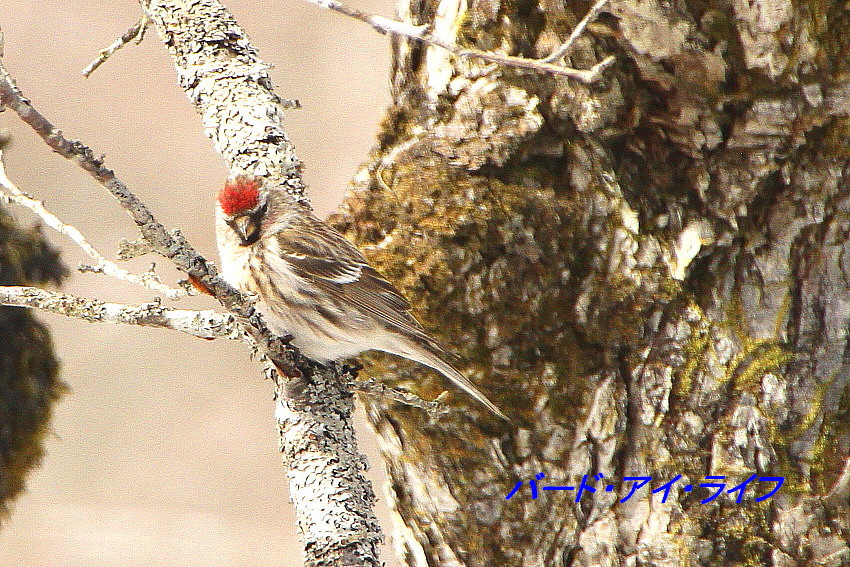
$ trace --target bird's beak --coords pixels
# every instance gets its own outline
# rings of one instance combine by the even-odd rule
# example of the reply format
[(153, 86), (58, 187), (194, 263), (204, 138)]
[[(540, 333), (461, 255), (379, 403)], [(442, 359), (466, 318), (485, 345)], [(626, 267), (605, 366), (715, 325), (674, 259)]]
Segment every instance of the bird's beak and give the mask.
[(244, 215), (233, 219), (233, 220), (231, 225), (241, 240), (243, 245), (249, 245), (254, 243), (258, 239), (260, 228), (260, 221), (258, 217), (254, 215)]

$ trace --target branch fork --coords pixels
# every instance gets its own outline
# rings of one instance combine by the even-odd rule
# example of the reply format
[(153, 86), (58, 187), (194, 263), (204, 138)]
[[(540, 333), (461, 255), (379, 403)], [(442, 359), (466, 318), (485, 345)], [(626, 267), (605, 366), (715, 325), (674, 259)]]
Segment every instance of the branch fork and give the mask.
[(586, 84), (596, 83), (601, 77), (603, 72), (615, 62), (615, 56), (608, 56), (589, 69), (583, 70), (554, 64), (568, 54), (589, 23), (598, 17), (609, 0), (598, 0), (573, 30), (568, 39), (548, 56), (540, 59), (534, 59), (508, 55), (462, 47), (453, 42), (433, 35), (428, 25), (416, 25), (371, 14), (350, 7), (337, 0), (307, 0), (319, 7), (333, 11), (368, 24), (379, 33), (400, 36), (443, 49), (461, 58), (476, 58), (503, 66), (527, 69), (550, 74), (565, 76)]

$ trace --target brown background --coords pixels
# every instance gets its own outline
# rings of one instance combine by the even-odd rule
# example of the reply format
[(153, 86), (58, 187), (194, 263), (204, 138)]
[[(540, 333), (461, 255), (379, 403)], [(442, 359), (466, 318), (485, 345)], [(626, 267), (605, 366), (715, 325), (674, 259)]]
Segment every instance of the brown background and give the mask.
[[(161, 330), (90, 324), (42, 314), (52, 329), (70, 392), (58, 405), (43, 467), (32, 475), (27, 492), (16, 501), (12, 517), (0, 528), (0, 564), (26, 567), (301, 565), (301, 558), (284, 472), (278, 456), (271, 387), (243, 344), (200, 340)], [(0, 25), (5, 35), (5, 62), (25, 94), (66, 134), (106, 154), (108, 164), (151, 207), (167, 227), (178, 227), (204, 253), (214, 258), (213, 207), (215, 192), (228, 174), (223, 162), (203, 135), (200, 122), (177, 84), (169, 56), (152, 30), (142, 45), (125, 47), (87, 81), (79, 71), (138, 18), (138, 6), (132, 0), (43, 2), (4, 0), (0, 4)], [(388, 40), (360, 24), (301, 1), (228, 1), (228, 5), (269, 64), (280, 95), (301, 100), (305, 109), (288, 113), (288, 131), (307, 167), (306, 176), (316, 209), (323, 217), (338, 204), (348, 180), (371, 146), (376, 125), (387, 102)], [(43, 200), (61, 218), (79, 228), (110, 257), (120, 237), (135, 238), (133, 225), (105, 191), (70, 163), (52, 153), (9, 112), (0, 115), (0, 125), (13, 131), (14, 143), (6, 153), (7, 173), (21, 188)], [(151, 300), (151, 293), (104, 276), (74, 273), (64, 288), (69, 293), (135, 303)], [(361, 427), (361, 442), (370, 453), (378, 493), (382, 496), (382, 474), (368, 429)], [(71, 268), (87, 260), (72, 244), (51, 233)], [(177, 276), (164, 260), (147, 256), (130, 263), (137, 272), (156, 260), (165, 279), (174, 282)], [(390, 2), (358, 0), (358, 7), (391, 16)], [(209, 298), (191, 298), (176, 305), (187, 308), (214, 308)], [(14, 210), (22, 223), (36, 222), (26, 211)], [(389, 530), (384, 509), (381, 523)]]

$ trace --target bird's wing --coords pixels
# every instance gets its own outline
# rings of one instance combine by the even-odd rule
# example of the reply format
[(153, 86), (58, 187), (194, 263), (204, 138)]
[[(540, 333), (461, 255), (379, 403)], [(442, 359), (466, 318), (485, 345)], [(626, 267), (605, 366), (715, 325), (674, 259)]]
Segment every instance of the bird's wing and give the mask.
[(384, 324), (429, 342), (433, 342), (423, 331), (419, 324), (410, 313), (411, 305), (393, 285), (372, 268), (358, 250), (336, 230), (316, 218), (308, 218), (300, 223), (288, 226), (275, 234), (279, 255), (296, 275), (320, 288), (324, 293), (362, 313), (370, 315)]

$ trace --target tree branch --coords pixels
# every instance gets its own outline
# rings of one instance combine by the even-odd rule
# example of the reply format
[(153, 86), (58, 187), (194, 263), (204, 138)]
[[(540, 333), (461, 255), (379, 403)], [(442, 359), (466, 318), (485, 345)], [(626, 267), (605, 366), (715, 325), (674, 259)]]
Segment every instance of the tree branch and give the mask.
[[(221, 338), (232, 340), (244, 340), (244, 332), (232, 314), (222, 313), (211, 310), (183, 310), (164, 307), (157, 301), (136, 306), (104, 301), (28, 286), (0, 286), (0, 305), (36, 309), (92, 323), (106, 323), (158, 328), (174, 330), (196, 337), (210, 340)], [(365, 394), (383, 397), (409, 406), (423, 409), (435, 418), (447, 413), (449, 409), (438, 401), (424, 400), (412, 393), (397, 389), (372, 379), (351, 383), (351, 389)]]
[(158, 302), (147, 303), (138, 306), (106, 302), (25, 286), (0, 286), (0, 305), (33, 308), (94, 323), (101, 322), (171, 329), (204, 339), (226, 338), (236, 340), (242, 339), (243, 333), (233, 315), (216, 312), (212, 310), (197, 311), (172, 309), (163, 306)]
[[(290, 477), (290, 494), (296, 510), (308, 565), (380, 565), (378, 554), (382, 534), (372, 509), (376, 498), (365, 475), (366, 458), (358, 452), (351, 420), (353, 401), (350, 373), (310, 362), (269, 332), (251, 302), (217, 276), (217, 271), (176, 231), (168, 232), (138, 198), (81, 142), (66, 139), (18, 90), (5, 68), (0, 64), (0, 104), (15, 111), (54, 151), (78, 164), (104, 186), (127, 211), (153, 249), (199, 281), (242, 323), (261, 351), (285, 375), (306, 377), (285, 382), (276, 376), (277, 413), (283, 457)], [(147, 13), (174, 58), (180, 82), (202, 116), (205, 130), (228, 162), (232, 173), (245, 172), (264, 177), (271, 188), (285, 190), (308, 205), (300, 172), (300, 164), (282, 126), (282, 101), (273, 93), (267, 69), (235, 20), (220, 3), (210, 0), (183, 1), (151, 1)]]
[(571, 50), (574, 43), (581, 35), (589, 23), (597, 18), (601, 12), (603, 7), (607, 4), (608, 0), (598, 0), (585, 15), (579, 23), (575, 26), (566, 42), (547, 57), (541, 59), (540, 61), (546, 63), (551, 63), (556, 61), (565, 56)]
[(23, 96), (4, 66), (0, 62), (0, 105), (15, 111), (55, 152), (76, 163), (105, 187), (128, 213), (139, 229), (143, 237), (157, 253), (173, 261), (176, 266), (195, 278), (209, 290), (219, 302), (245, 324), (245, 329), (262, 353), (273, 361), (276, 367), (291, 375), (299, 374), (299, 355), (294, 347), (283, 345), (277, 337), (269, 331), (249, 300), (219, 277), (216, 269), (187, 242), (178, 231), (169, 232), (155, 218), (146, 206), (117, 177), (113, 171), (105, 167), (101, 158), (97, 158), (91, 149), (78, 141), (67, 139)]
[(172, 288), (162, 283), (156, 273), (152, 270), (141, 275), (134, 274), (122, 268), (105, 258), (85, 237), (76, 227), (65, 223), (47, 209), (42, 202), (34, 199), (21, 190), (6, 176), (2, 151), (0, 149), (0, 188), (7, 190), (12, 195), (7, 195), (0, 192), (0, 200), (21, 205), (29, 209), (39, 216), (49, 227), (66, 236), (74, 242), (88, 255), (96, 261), (96, 265), (80, 267), (81, 271), (100, 273), (135, 284), (160, 293), (173, 300), (179, 299), (188, 295), (185, 290)]
[(527, 69), (569, 77), (586, 84), (598, 81), (604, 71), (615, 62), (615, 56), (609, 56), (587, 70), (583, 70), (552, 64), (566, 54), (591, 20), (598, 16), (607, 0), (599, 0), (574, 29), (567, 41), (550, 55), (541, 59), (535, 59), (506, 55), (470, 48), (466, 48), (432, 34), (427, 25), (415, 25), (371, 14), (347, 6), (336, 0), (307, 0), (320, 7), (331, 10), (366, 23), (380, 33), (396, 35), (419, 41), (427, 45), (439, 47), (461, 58), (475, 58), (505, 66)]
[(101, 51), (97, 58), (90, 63), (82, 72), (82, 75), (87, 78), (116, 52), (122, 48), (128, 43), (135, 40), (137, 44), (140, 44), (144, 37), (147, 29), (150, 24), (150, 20), (146, 16), (142, 16), (139, 21), (126, 31), (125, 33), (106, 48)]
[[(358, 451), (351, 420), (352, 409), (351, 374), (333, 366), (326, 368), (293, 359), (292, 348), (285, 351), (290, 375), (309, 374), (309, 380), (276, 381), (278, 422), (283, 456), (290, 480), (290, 494), (295, 507), (309, 565), (380, 565), (378, 554), (382, 535), (372, 509), (376, 500), (370, 482), (365, 478), (366, 460)], [(309, 205), (300, 173), (300, 163), (283, 127), (283, 103), (273, 91), (266, 64), (260, 60), (255, 49), (230, 13), (215, 0), (154, 0), (147, 8), (147, 13), (173, 57), (180, 84), (201, 115), (205, 131), (228, 162), (231, 174), (244, 172), (263, 177), (273, 189), (284, 190)], [(174, 247), (164, 247), (168, 233), (150, 224), (150, 213), (138, 214), (135, 201), (126, 204), (146, 239), (209, 288), (229, 309), (231, 305), (243, 316), (241, 296), (216, 277), (214, 269), (181, 239), (173, 240)], [(114, 178), (109, 171), (108, 186), (123, 204), (128, 191), (112, 182)], [(88, 160), (89, 169), (99, 173), (101, 165)]]
[(151, 1), (146, 11), (172, 56), (180, 85), (201, 116), (205, 133), (213, 140), (216, 149), (227, 161), (231, 174), (246, 173), (263, 178), (277, 188), (286, 191), (303, 203), (309, 205), (301, 175), (301, 164), (283, 126), (283, 105), (292, 105), (291, 101), (282, 101), (274, 91), (268, 72), (270, 66), (260, 59), (256, 49), (233, 17), (221, 3), (209, 0), (191, 2), (174, 1)]
[(425, 411), (432, 417), (436, 418), (452, 411), (438, 400), (429, 401), (424, 400), (415, 394), (410, 392), (391, 387), (381, 382), (371, 379), (366, 380), (355, 382), (353, 388), (357, 391), (365, 394), (383, 397), (408, 406), (419, 408)]

